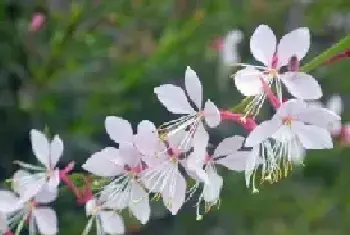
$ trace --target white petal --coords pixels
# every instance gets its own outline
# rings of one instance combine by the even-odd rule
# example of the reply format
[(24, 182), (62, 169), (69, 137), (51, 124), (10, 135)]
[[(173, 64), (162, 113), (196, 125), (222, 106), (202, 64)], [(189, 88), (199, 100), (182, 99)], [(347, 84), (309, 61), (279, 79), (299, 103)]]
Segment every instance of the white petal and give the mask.
[(87, 216), (92, 215), (96, 207), (97, 203), (95, 198), (94, 198), (90, 200), (86, 203), (85, 208), (86, 214)]
[(18, 210), (21, 205), (18, 197), (12, 192), (8, 191), (0, 190), (0, 211), (5, 213), (12, 212)]
[(300, 113), (305, 112), (306, 107), (307, 108), (306, 104), (303, 100), (299, 99), (291, 99), (286, 102), (282, 103), (278, 110), (277, 111), (276, 115), (280, 117), (281, 118), (289, 117), (296, 118)]
[(204, 169), (203, 168), (203, 164), (202, 167), (198, 165), (191, 163), (187, 163), (186, 167), (186, 171), (189, 176), (198, 182), (202, 182), (206, 184), (210, 183), (209, 180), (208, 176)]
[(187, 94), (194, 103), (199, 110), (202, 108), (202, 85), (195, 71), (190, 68), (190, 66), (187, 66), (186, 72), (185, 75), (185, 85)]
[(163, 161), (157, 154), (160, 152), (165, 149), (165, 147), (161, 142), (158, 135), (156, 128), (152, 122), (147, 121), (143, 121), (139, 124), (138, 128), (138, 132), (134, 139), (134, 142), (137, 149), (142, 155), (141, 158), (145, 161), (147, 165), (152, 166), (153, 166)]
[(82, 167), (86, 170), (95, 175), (102, 176), (115, 176), (123, 173), (124, 171), (124, 163), (121, 157), (120, 156), (118, 149), (110, 147), (108, 147), (103, 149), (99, 152), (94, 153), (86, 162)]
[(215, 202), (219, 199), (221, 190), (223, 184), (223, 180), (221, 176), (219, 176), (216, 172), (209, 170), (211, 171), (207, 172), (209, 177), (209, 184), (205, 184), (203, 190), (203, 196), (205, 201), (208, 202)]
[(149, 219), (150, 215), (150, 211), (149, 198), (148, 194), (138, 183), (134, 182), (133, 181), (131, 188), (131, 199), (129, 205), (129, 207), (134, 216), (143, 224), (146, 224)]
[(205, 149), (201, 150), (201, 149), (196, 150), (196, 149), (187, 157), (186, 161), (186, 165), (185, 168), (187, 173), (193, 178), (197, 181), (208, 183), (209, 183), (209, 180), (207, 175), (203, 168), (205, 160), (206, 154), (206, 153)]
[(50, 208), (46, 208), (42, 207), (33, 210), (33, 214), (35, 218), (38, 228), (41, 234), (48, 235), (53, 235), (57, 234), (58, 231), (56, 214), (54, 210)]
[(338, 95), (332, 95), (327, 102), (327, 106), (326, 104), (327, 109), (328, 109), (338, 115), (342, 115), (341, 114), (343, 111), (343, 103), (341, 97)]
[(256, 168), (260, 165), (260, 160), (259, 162), (260, 156), (260, 145), (258, 145), (251, 150), (251, 154), (248, 155), (247, 158), (245, 171), (245, 175), (246, 187), (248, 188), (250, 184), (250, 180), (251, 176)]
[(172, 215), (176, 215), (179, 210), (182, 206), (185, 201), (186, 191), (186, 181), (179, 171), (177, 169), (175, 175), (174, 173), (174, 178), (171, 180), (162, 193), (164, 204), (172, 214)]
[(55, 135), (55, 136), (50, 144), (50, 164), (51, 168), (54, 168), (59, 160), (63, 153), (64, 146), (62, 141), (59, 136), (60, 135)]
[(299, 137), (300, 141), (305, 148), (308, 149), (326, 149), (333, 148), (332, 138), (331, 137), (330, 133), (326, 130), (322, 128), (316, 126), (310, 125), (304, 125), (303, 123), (295, 121), (292, 125), (292, 129), (295, 134)]
[(130, 199), (130, 190), (119, 190), (118, 192), (114, 183), (111, 183), (104, 187), (102, 191), (100, 192), (99, 201), (103, 202), (103, 208), (105, 208), (115, 210), (122, 210), (128, 206)]
[(9, 228), (8, 227), (7, 222), (7, 218), (5, 213), (1, 213), (0, 211), (0, 234), (1, 232), (5, 234), (5, 232), (7, 232)]
[(263, 73), (253, 68), (249, 67), (242, 70), (237, 71), (234, 78), (236, 88), (245, 96), (254, 96), (259, 94), (263, 92), (263, 86), (260, 77), (264, 76)]
[(36, 195), (42, 188), (46, 183), (46, 177), (45, 173), (43, 173), (31, 174), (23, 170), (19, 170), (14, 174), (13, 179), (13, 190), (19, 194), (22, 201), (27, 201)]
[(195, 110), (191, 107), (190, 103), (189, 103), (184, 91), (179, 87), (170, 84), (166, 84), (158, 87), (154, 89), (154, 91), (158, 98), (161, 103), (167, 108), (169, 112), (171, 112), (175, 114), (194, 114)]
[(198, 126), (195, 132), (193, 139), (193, 146), (197, 152), (205, 152), (209, 142), (209, 135), (207, 131), (205, 130), (203, 125), (198, 125)]
[(276, 46), (277, 42), (276, 37), (270, 27), (266, 25), (259, 25), (255, 30), (250, 40), (250, 48), (251, 52), (255, 58), (257, 60), (263, 63), (267, 66), (270, 66), (272, 61), (273, 56), (276, 50)]
[(253, 147), (261, 143), (265, 140), (270, 137), (279, 129), (281, 125), (281, 121), (276, 118), (271, 120), (263, 122), (259, 125), (250, 133), (245, 142), (245, 146), (248, 147)]
[(122, 217), (115, 212), (111, 211), (101, 211), (99, 215), (100, 215), (102, 225), (104, 232), (108, 233), (109, 234), (123, 234), (125, 230), (124, 225), (124, 223)]
[(281, 80), (285, 85), (288, 91), (295, 97), (301, 99), (318, 99), (322, 97), (322, 90), (320, 85), (319, 84), (312, 76), (302, 72), (287, 72), (283, 75), (281, 75)]
[(208, 126), (212, 128), (213, 128), (219, 125), (221, 120), (220, 112), (216, 105), (212, 102), (209, 100), (205, 102), (204, 113), (205, 120)]
[(277, 50), (278, 51), (277, 53), (278, 59), (280, 66), (282, 66), (287, 65), (287, 64), (289, 60), (292, 56), (296, 56), (299, 61), (303, 59), (306, 54), (309, 50), (310, 44), (310, 34), (309, 29), (305, 27), (301, 27), (283, 36), (279, 43)]
[(226, 156), (227, 155), (232, 154), (242, 147), (244, 141), (244, 137), (238, 136), (231, 136), (233, 137), (226, 138), (221, 142), (220, 142), (218, 146), (215, 150), (214, 153), (214, 157)]
[(128, 144), (124, 144), (119, 146), (119, 153), (122, 158), (124, 163), (129, 166), (134, 167), (140, 164), (141, 162), (141, 155), (137, 148), (133, 145)]
[(34, 154), (41, 163), (48, 168), (50, 167), (50, 163), (49, 159), (50, 153), (50, 145), (45, 135), (41, 132), (37, 130), (33, 129), (32, 129), (30, 133), (32, 145), (33, 152)]
[(48, 203), (54, 201), (57, 197), (58, 192), (57, 187), (55, 188), (50, 188), (48, 184), (45, 184), (41, 189), (35, 196), (35, 201), (41, 203)]
[(130, 122), (119, 117), (113, 116), (107, 116), (105, 120), (105, 128), (107, 133), (111, 139), (117, 143), (132, 143), (133, 139), (133, 131)]
[(325, 129), (331, 130), (334, 124), (336, 125), (336, 122), (340, 122), (341, 118), (338, 115), (331, 111), (324, 108), (312, 107), (310, 107), (305, 109), (297, 115), (297, 119), (303, 122), (310, 123), (308, 124), (316, 125)]
[(49, 188), (51, 191), (55, 191), (58, 186), (60, 182), (60, 175), (59, 170), (56, 170), (52, 171), (49, 178), (48, 183), (47, 183)]
[(239, 151), (237, 152), (229, 155), (223, 158), (216, 160), (216, 163), (224, 166), (233, 171), (244, 171), (246, 168), (247, 161), (249, 158), (251, 154), (251, 152), (249, 151)]

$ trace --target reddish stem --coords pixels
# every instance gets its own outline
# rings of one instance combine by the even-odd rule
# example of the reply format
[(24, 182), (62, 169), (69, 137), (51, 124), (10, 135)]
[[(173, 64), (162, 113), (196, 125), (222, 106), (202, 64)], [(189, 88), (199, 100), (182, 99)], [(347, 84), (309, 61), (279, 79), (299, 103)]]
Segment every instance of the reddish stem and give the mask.
[(253, 130), (256, 126), (256, 123), (254, 119), (250, 117), (246, 117), (241, 114), (239, 114), (233, 113), (227, 110), (221, 110), (220, 112), (221, 120), (232, 120), (236, 122), (242, 126), (247, 130), (249, 131)]
[(271, 88), (270, 87), (263, 78), (260, 77), (260, 80), (262, 83), (264, 91), (265, 92), (267, 96), (269, 101), (274, 108), (277, 109), (279, 108), (281, 104), (279, 100), (274, 94)]
[(92, 187), (91, 188), (92, 182), (92, 180), (90, 176), (86, 176), (84, 177), (85, 187), (82, 193), (80, 198), (78, 199), (78, 203), (83, 204), (87, 203), (89, 201), (93, 198)]
[(336, 62), (340, 60), (349, 58), (350, 56), (350, 48), (345, 51), (341, 53), (339, 53), (332, 57), (323, 64), (327, 64), (325, 65), (330, 64)]
[(77, 199), (79, 201), (81, 197), (81, 193), (80, 191), (73, 182), (71, 178), (67, 175), (73, 170), (74, 166), (74, 162), (70, 162), (62, 171), (61, 169), (59, 173), (60, 177), (60, 180), (62, 180), (72, 192), (73, 192)]

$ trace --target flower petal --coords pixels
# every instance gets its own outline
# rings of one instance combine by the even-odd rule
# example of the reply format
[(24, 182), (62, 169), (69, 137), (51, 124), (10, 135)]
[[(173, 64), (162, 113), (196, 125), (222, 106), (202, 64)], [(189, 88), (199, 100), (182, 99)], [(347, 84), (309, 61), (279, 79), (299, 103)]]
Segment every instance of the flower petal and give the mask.
[(191, 106), (186, 96), (184, 90), (179, 87), (170, 84), (166, 84), (158, 87), (154, 89), (154, 91), (157, 96), (159, 100), (163, 105), (163, 106), (167, 108), (169, 112), (171, 112), (175, 114), (192, 114), (196, 113), (194, 109)]
[(59, 136), (60, 135), (55, 135), (51, 143), (50, 144), (50, 167), (53, 169), (56, 165), (63, 153), (64, 146), (62, 141)]
[(300, 122), (295, 121), (292, 125), (292, 129), (295, 134), (299, 137), (300, 141), (305, 148), (308, 149), (328, 149), (333, 148), (332, 138), (331, 137), (330, 133), (326, 130), (317, 126), (310, 125), (306, 125)]
[(338, 115), (331, 111), (324, 108), (314, 107), (308, 107), (301, 112), (297, 115), (297, 119), (300, 121), (314, 125), (315, 125), (328, 130), (332, 130), (332, 128), (336, 122), (340, 122), (341, 118)]
[(148, 194), (138, 183), (134, 182), (132, 182), (131, 191), (131, 199), (129, 203), (129, 207), (134, 216), (143, 224), (146, 224), (149, 219), (150, 215), (150, 211), (149, 198)]
[(283, 118), (288, 117), (296, 118), (300, 113), (305, 112), (305, 109), (307, 109), (307, 105), (306, 104), (303, 100), (299, 99), (291, 99), (286, 102), (282, 103), (278, 110), (277, 109), (276, 115), (283, 119)]
[(57, 223), (57, 219), (56, 214), (54, 210), (50, 208), (41, 207), (33, 210), (33, 214), (35, 218), (38, 228), (41, 234), (49, 235), (53, 235), (57, 234), (58, 230)]
[(57, 197), (58, 192), (57, 187), (55, 188), (50, 188), (48, 184), (44, 184), (40, 191), (35, 195), (35, 201), (39, 203), (48, 203), (54, 201)]
[(265, 140), (273, 135), (280, 127), (282, 123), (279, 119), (276, 118), (271, 120), (263, 122), (259, 125), (250, 133), (245, 142), (245, 147), (253, 147), (261, 143)]
[(5, 213), (12, 212), (18, 210), (21, 205), (20, 202), (19, 198), (12, 192), (3, 190), (0, 190), (0, 211)]
[(134, 167), (140, 164), (141, 162), (141, 155), (140, 153), (134, 145), (126, 144), (119, 146), (119, 153), (120, 155), (123, 159), (124, 164), (125, 164), (131, 167)]
[(140, 122), (138, 126), (138, 130), (137, 134), (134, 139), (134, 142), (136, 147), (139, 152), (143, 155), (142, 158), (151, 158), (155, 157), (156, 153), (160, 151), (161, 149), (161, 144), (159, 138), (158, 133), (155, 126), (152, 122), (144, 120)]
[(37, 194), (42, 188), (46, 183), (46, 177), (45, 173), (43, 173), (31, 174), (26, 171), (22, 170), (19, 170), (14, 174), (13, 179), (13, 185), (12, 185), (15, 192), (17, 192), (20, 196), (21, 201), (25, 202), (29, 200)]
[(332, 95), (328, 101), (326, 105), (327, 109), (334, 112), (335, 114), (340, 115), (343, 111), (343, 103), (341, 97), (338, 95)]
[(97, 203), (95, 198), (94, 198), (90, 199), (90, 200), (86, 202), (85, 207), (86, 215), (88, 216), (93, 214), (94, 210), (96, 207)]
[(245, 96), (254, 96), (259, 94), (263, 92), (263, 86), (260, 77), (264, 76), (263, 73), (251, 67), (247, 67), (247, 68), (237, 71), (234, 78), (236, 88)]
[(235, 152), (242, 147), (244, 141), (244, 137), (238, 136), (231, 136), (233, 137), (226, 138), (221, 142), (219, 144), (217, 148), (215, 149), (214, 153), (214, 157), (226, 156), (227, 155), (235, 153)]
[(199, 110), (201, 110), (202, 106), (202, 94), (203, 92), (202, 85), (195, 71), (190, 68), (190, 66), (187, 66), (186, 72), (185, 75), (185, 85), (187, 94), (194, 103), (198, 109)]
[(34, 154), (37, 158), (45, 167), (49, 168), (50, 166), (49, 155), (50, 157), (50, 145), (47, 138), (46, 137), (43, 133), (37, 130), (33, 129), (32, 129), (30, 133), (32, 145), (33, 152)]
[(281, 75), (281, 80), (285, 85), (289, 92), (295, 97), (301, 99), (318, 99), (322, 97), (322, 90), (320, 85), (319, 84), (312, 76), (302, 72), (286, 72), (285, 74)]
[(0, 212), (0, 232), (1, 232), (5, 235), (8, 230), (9, 230), (7, 222), (7, 217), (5, 213)]
[(115, 212), (111, 211), (104, 211), (104, 210), (99, 213), (101, 220), (102, 227), (105, 233), (110, 234), (124, 234), (125, 229), (123, 220), (121, 216)]
[(186, 181), (179, 171), (176, 169), (172, 169), (175, 170), (174, 176), (170, 181), (168, 185), (166, 185), (165, 189), (162, 193), (164, 204), (172, 214), (172, 215), (176, 215), (179, 210), (182, 206), (185, 201), (186, 191)]
[(305, 27), (301, 27), (283, 36), (280, 41), (277, 50), (277, 54), (280, 67), (281, 66), (287, 65), (289, 60), (292, 56), (296, 56), (299, 61), (303, 59), (306, 54), (309, 50), (310, 44), (310, 34), (309, 29)]
[(246, 168), (247, 161), (249, 158), (251, 154), (251, 152), (249, 151), (238, 151), (238, 152), (226, 156), (226, 157), (216, 160), (216, 163), (222, 165), (226, 167), (230, 170), (235, 171), (244, 171)]
[(119, 144), (122, 143), (132, 143), (133, 141), (133, 131), (130, 122), (119, 117), (113, 116), (107, 116), (105, 120), (105, 128), (107, 133), (112, 140)]
[(250, 39), (250, 48), (251, 52), (255, 58), (257, 60), (261, 62), (265, 65), (267, 66), (271, 66), (272, 59), (274, 54), (276, 50), (277, 39), (270, 27), (266, 25), (259, 25), (255, 30), (253, 34)]
[(221, 176), (220, 176), (215, 172), (211, 170), (209, 171), (207, 171), (207, 173), (209, 177), (209, 184), (205, 184), (203, 190), (203, 196), (205, 201), (208, 202), (215, 202), (219, 199), (221, 190), (223, 184), (223, 180)]
[(214, 103), (209, 100), (205, 102), (204, 113), (205, 120), (208, 126), (212, 128), (213, 128), (219, 125), (221, 120), (220, 113), (219, 109), (217, 107)]
[(82, 167), (86, 170), (95, 175), (102, 176), (115, 176), (123, 173), (124, 171), (124, 163), (121, 157), (120, 156), (118, 149), (110, 147), (107, 147), (98, 152), (94, 153), (86, 162)]
[(50, 175), (49, 180), (47, 183), (47, 184), (49, 188), (49, 190), (54, 191), (55, 191), (58, 186), (60, 182), (60, 174), (58, 169), (53, 171), (52, 171)]

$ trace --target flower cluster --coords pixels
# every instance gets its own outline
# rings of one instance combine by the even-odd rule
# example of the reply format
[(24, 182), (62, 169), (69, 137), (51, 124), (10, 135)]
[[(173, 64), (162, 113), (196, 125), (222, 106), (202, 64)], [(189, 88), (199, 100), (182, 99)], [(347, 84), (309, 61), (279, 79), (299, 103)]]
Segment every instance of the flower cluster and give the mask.
[[(204, 212), (208, 212), (212, 206), (220, 206), (220, 193), (223, 186), (223, 178), (219, 173), (218, 168), (223, 167), (231, 171), (244, 172), (247, 186), (252, 188), (253, 192), (259, 192), (255, 185), (258, 176), (263, 181), (275, 182), (287, 175), (293, 165), (301, 165), (307, 149), (328, 149), (333, 147), (331, 134), (340, 133), (340, 117), (334, 112), (309, 100), (316, 100), (322, 97), (321, 87), (312, 76), (299, 70), (301, 60), (309, 50), (310, 42), (310, 35), (307, 28), (299, 28), (282, 37), (278, 45), (275, 35), (268, 26), (260, 25), (255, 31), (250, 40), (251, 53), (263, 66), (237, 64), (244, 67), (234, 75), (234, 81), (238, 90), (245, 96), (251, 97), (244, 113), (236, 113), (226, 110), (221, 110), (209, 99), (204, 102), (202, 85), (195, 71), (188, 66), (185, 73), (185, 90), (169, 83), (155, 88), (154, 92), (163, 106), (170, 112), (179, 117), (157, 127), (152, 121), (144, 120), (139, 123), (135, 132), (128, 120), (115, 116), (108, 116), (105, 120), (105, 128), (108, 135), (116, 143), (115, 147), (107, 147), (91, 155), (83, 166), (86, 171), (105, 180), (99, 190), (93, 193), (91, 189), (91, 180), (86, 179), (86, 187), (79, 190), (69, 176), (69, 172), (73, 169), (73, 163), (60, 170), (55, 167), (63, 151), (63, 143), (57, 134), (51, 141), (40, 131), (34, 130), (30, 132), (34, 155), (38, 158), (42, 166), (35, 166), (20, 162), (16, 162), (23, 168), (16, 172), (12, 180), (12, 191), (0, 191), (0, 229), (3, 234), (11, 234), (12, 230), (18, 234), (26, 224), (30, 234), (35, 234), (36, 230), (45, 235), (57, 234), (57, 220), (54, 210), (44, 205), (56, 200), (58, 187), (61, 180), (74, 192), (79, 202), (85, 205), (88, 222), (83, 232), (84, 235), (89, 233), (94, 223), (98, 234), (124, 234), (124, 224), (120, 212), (127, 209), (142, 225), (149, 221), (151, 212), (150, 200), (162, 198), (165, 207), (175, 216), (186, 202), (195, 198), (197, 219), (201, 219)], [(246, 138), (238, 135), (223, 139), (214, 149), (210, 143), (209, 130), (219, 125), (222, 120), (232, 120), (243, 126), (249, 134)], [(268, 120), (257, 124), (255, 120), (266, 98), (275, 110), (275, 114)], [(282, 83), (293, 98), (289, 100), (283, 92)]]

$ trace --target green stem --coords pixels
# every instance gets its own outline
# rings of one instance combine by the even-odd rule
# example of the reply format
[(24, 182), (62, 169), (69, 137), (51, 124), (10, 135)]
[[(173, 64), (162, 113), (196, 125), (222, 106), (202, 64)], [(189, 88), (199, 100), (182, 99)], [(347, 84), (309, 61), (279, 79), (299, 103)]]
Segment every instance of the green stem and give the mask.
[(334, 56), (345, 51), (346, 49), (350, 48), (350, 35), (347, 35), (341, 40), (319, 55), (303, 66), (301, 67), (301, 71), (306, 72), (313, 70), (321, 65)]
[(51, 52), (47, 61), (43, 66), (43, 69), (37, 74), (36, 78), (38, 85), (42, 85), (54, 74), (58, 59), (62, 53), (64, 48), (67, 43), (73, 36), (75, 31), (78, 26), (83, 15), (83, 7), (74, 4), (72, 7), (72, 12), (71, 17), (64, 31), (63, 32), (61, 37), (57, 37), (56, 33), (56, 40), (54, 36), (51, 47)]

